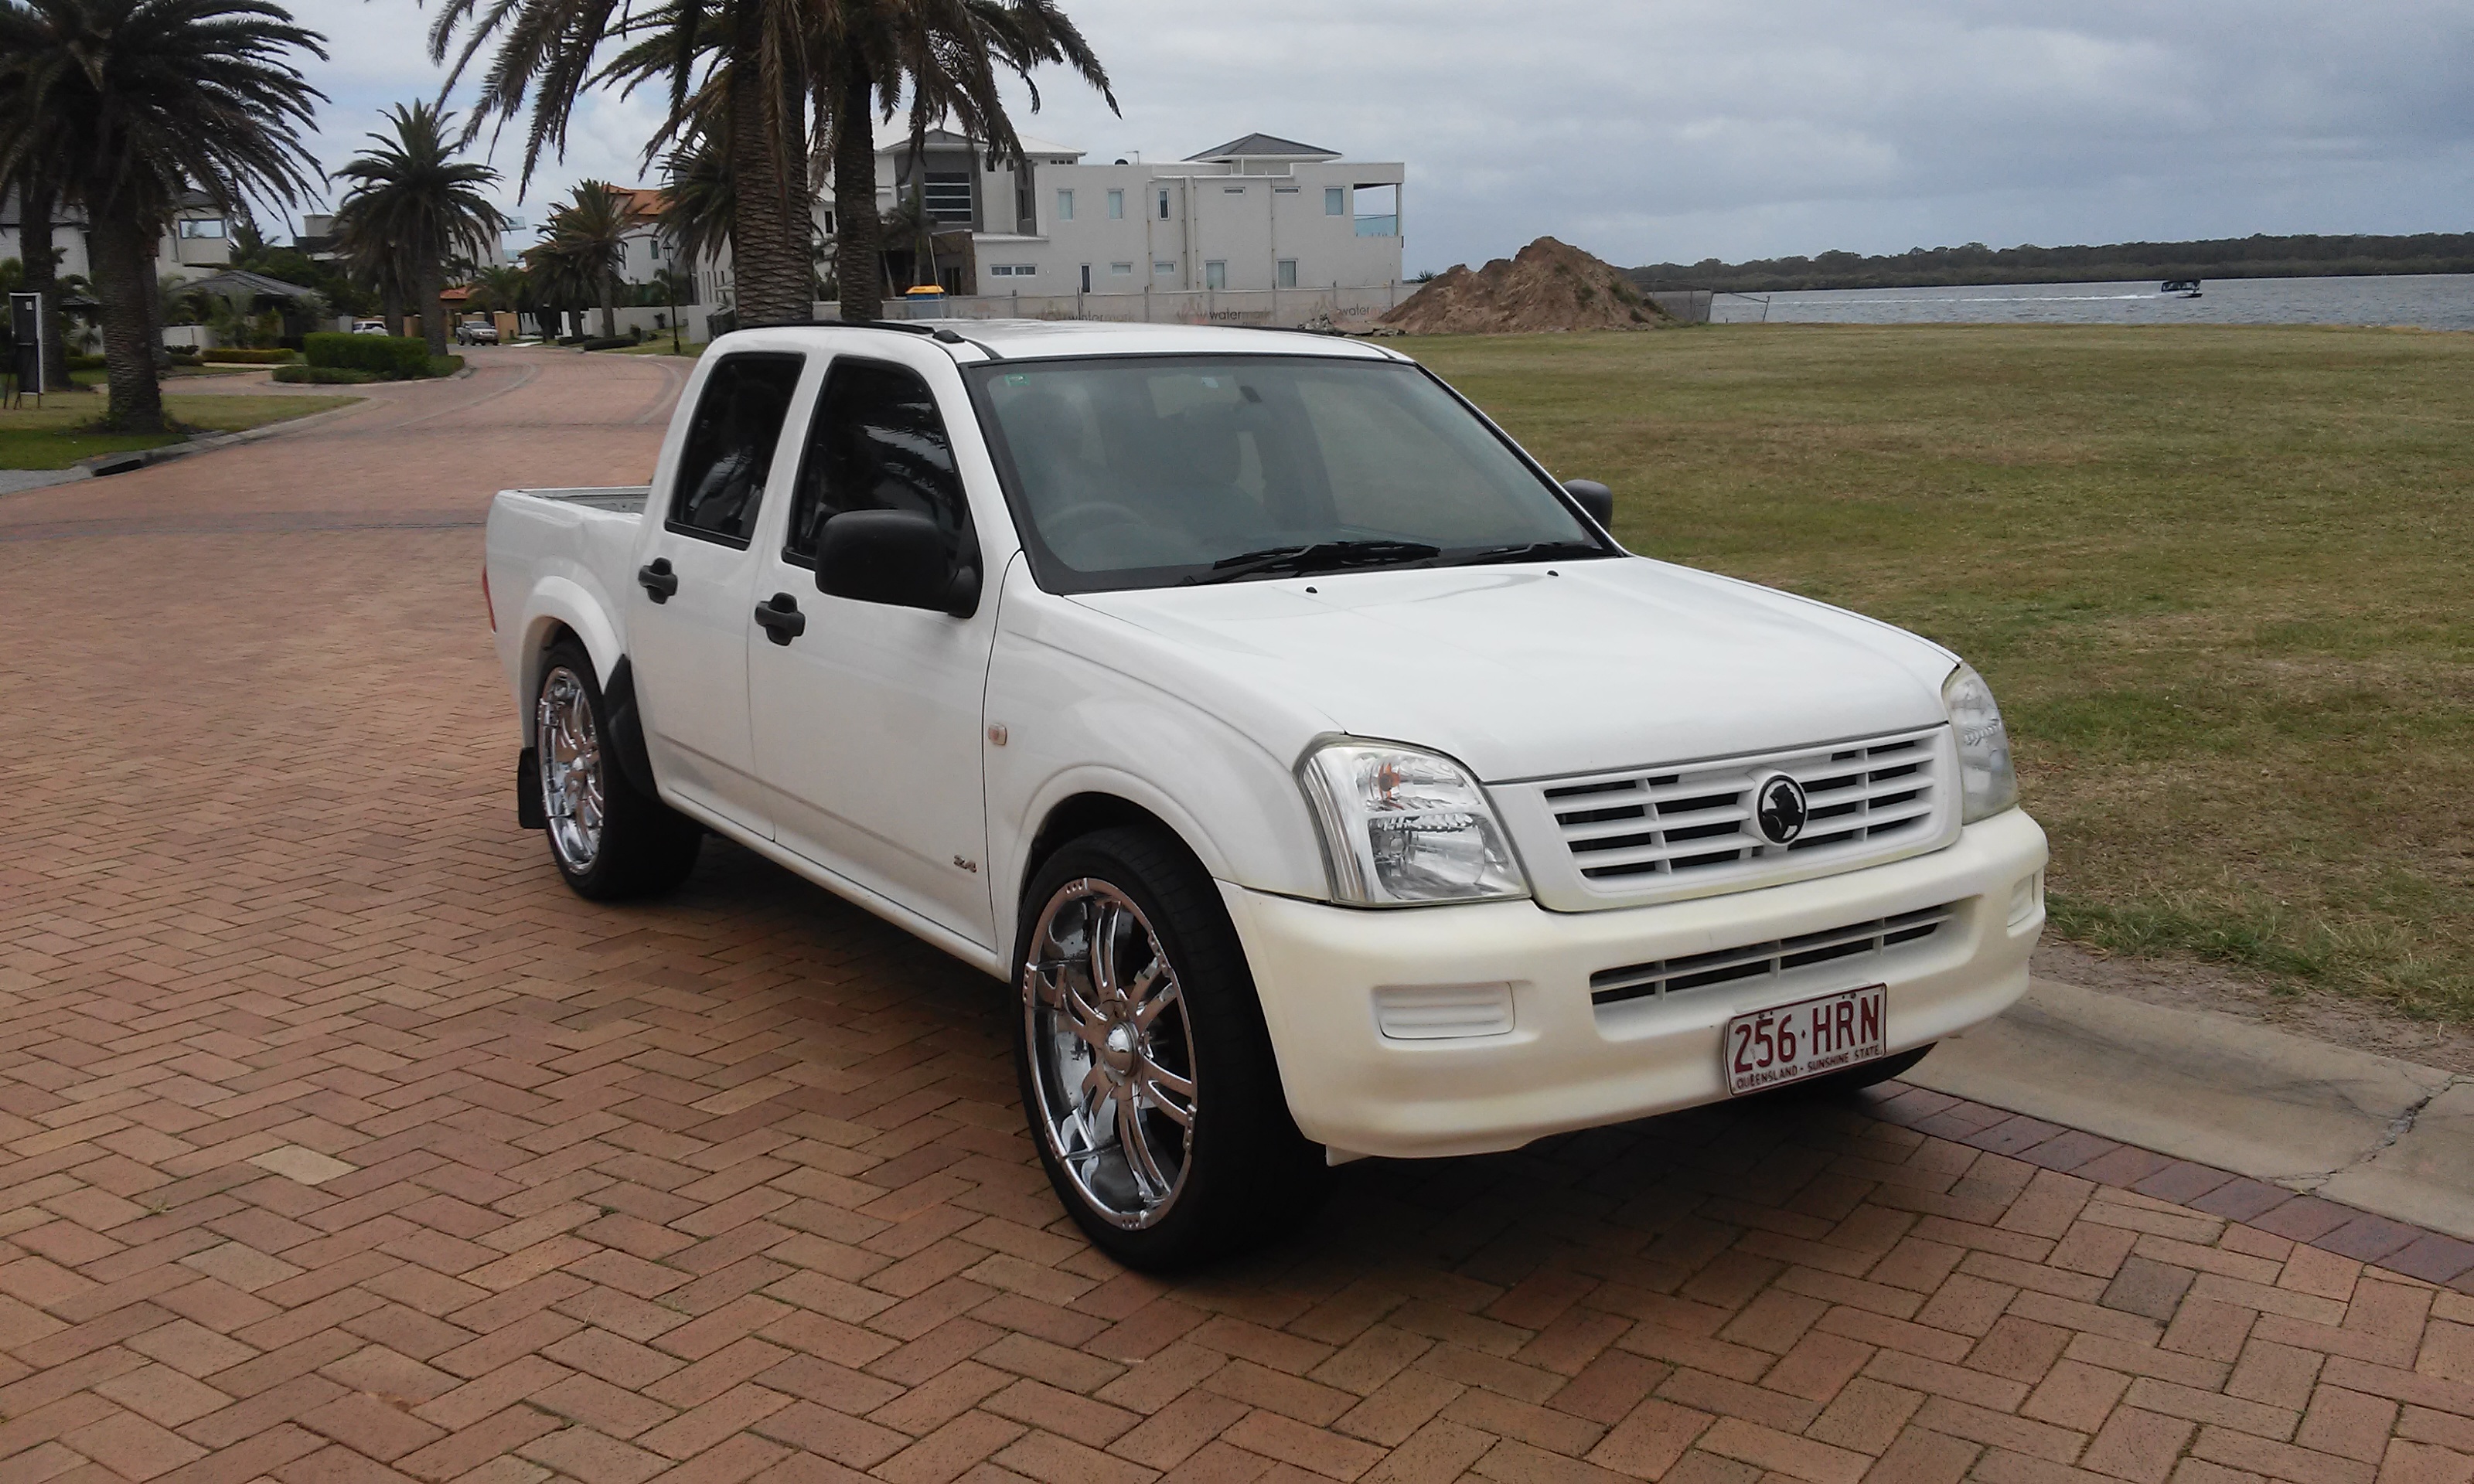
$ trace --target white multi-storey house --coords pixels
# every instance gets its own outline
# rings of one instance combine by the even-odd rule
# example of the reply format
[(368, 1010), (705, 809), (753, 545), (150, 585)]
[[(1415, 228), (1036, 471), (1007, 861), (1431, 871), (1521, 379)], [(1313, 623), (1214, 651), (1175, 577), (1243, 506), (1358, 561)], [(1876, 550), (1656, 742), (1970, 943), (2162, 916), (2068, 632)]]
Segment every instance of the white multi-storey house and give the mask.
[(1048, 295), (1362, 286), (1394, 283), (1401, 277), (1403, 164), (1350, 162), (1335, 152), (1257, 132), (1175, 163), (1084, 163), (1083, 152), (1026, 139), (1023, 166), (990, 169), (966, 136), (939, 129), (914, 153), (907, 138), (882, 151), (880, 206), (889, 212), (917, 191), (928, 215), (947, 229), (968, 228), (969, 260), (937, 269), (948, 293)]
[[(888, 227), (885, 245), (895, 294), (908, 284), (934, 281), (954, 296), (1075, 299), (1098, 313), (1092, 296), (1386, 288), (1398, 285), (1403, 262), (1401, 162), (1350, 162), (1335, 152), (1262, 133), (1249, 134), (1179, 161), (1087, 163), (1082, 150), (1024, 137), (1024, 164), (993, 168), (967, 135), (943, 128), (930, 131), (915, 150), (907, 135), (878, 150), (878, 210), (890, 220), (915, 198), (931, 225), (934, 275), (916, 263), (915, 237)], [(726, 256), (696, 265), (695, 280), (707, 304), (729, 302), (732, 273)], [(830, 181), (816, 193), (816, 232), (821, 241), (835, 232)]]

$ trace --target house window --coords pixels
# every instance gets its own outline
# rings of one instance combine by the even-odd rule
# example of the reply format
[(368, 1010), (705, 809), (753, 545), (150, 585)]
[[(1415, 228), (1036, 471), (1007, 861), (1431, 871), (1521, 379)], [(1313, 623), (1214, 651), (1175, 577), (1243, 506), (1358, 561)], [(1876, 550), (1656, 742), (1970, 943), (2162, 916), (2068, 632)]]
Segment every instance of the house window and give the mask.
[(1205, 264), (1205, 288), (1215, 290), (1225, 290), (1226, 286), (1226, 264), (1225, 260), (1208, 260)]
[(1340, 216), (1346, 214), (1346, 187), (1325, 187), (1324, 194), (1324, 215), (1329, 216)]
[(1134, 264), (1130, 262), (1112, 262), (1109, 266), (1110, 276), (1130, 276), (1134, 271)]
[(1277, 263), (1277, 286), (1283, 288), (1294, 288), (1298, 286), (1298, 261), (1294, 259), (1279, 259)]
[(1232, 187), (1224, 187), (1224, 194), (1234, 195), (1246, 195), (1246, 188), (1242, 186), (1234, 186)]
[(1299, 187), (1293, 185), (1287, 186), (1274, 186), (1274, 194), (1299, 194)]
[(992, 277), (1028, 277), (1035, 275), (1036, 268), (1031, 264), (999, 264), (991, 266), (987, 271)]
[(179, 224), (179, 236), (185, 239), (223, 239), (226, 234), (226, 224), (224, 220), (211, 218), (182, 219)]
[(1175, 260), (1154, 260), (1153, 269), (1155, 275), (1174, 275), (1178, 269)]
[(1069, 222), (1075, 219), (1075, 207), (1074, 191), (1070, 189), (1058, 189), (1056, 193), (1056, 221)]
[(1125, 191), (1121, 189), (1111, 189), (1106, 192), (1107, 202), (1107, 214), (1109, 220), (1122, 220), (1125, 215)]
[(1168, 221), (1171, 215), (1170, 204), (1170, 189), (1161, 187), (1156, 193), (1156, 208), (1157, 220)]
[(972, 176), (967, 172), (932, 172), (925, 174), (922, 199), (928, 217), (938, 223), (970, 225), (974, 219)]
[(1089, 292), (1092, 287), (1092, 279), (1091, 265), (1086, 263), (1079, 266), (1079, 288), (1081, 292)]

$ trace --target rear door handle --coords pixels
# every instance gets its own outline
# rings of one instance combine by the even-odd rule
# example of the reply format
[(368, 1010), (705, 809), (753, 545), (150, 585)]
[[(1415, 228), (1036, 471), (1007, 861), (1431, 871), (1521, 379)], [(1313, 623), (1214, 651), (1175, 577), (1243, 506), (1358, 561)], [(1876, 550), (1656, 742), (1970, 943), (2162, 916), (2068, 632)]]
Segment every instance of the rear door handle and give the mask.
[(795, 597), (788, 592), (777, 592), (766, 604), (758, 606), (754, 611), (755, 621), (766, 630), (768, 638), (775, 644), (787, 646), (793, 638), (803, 634), (806, 626), (806, 616), (799, 610)]
[(637, 580), (654, 603), (664, 604), (678, 591), (680, 582), (673, 570), (669, 559), (660, 558), (638, 569)]

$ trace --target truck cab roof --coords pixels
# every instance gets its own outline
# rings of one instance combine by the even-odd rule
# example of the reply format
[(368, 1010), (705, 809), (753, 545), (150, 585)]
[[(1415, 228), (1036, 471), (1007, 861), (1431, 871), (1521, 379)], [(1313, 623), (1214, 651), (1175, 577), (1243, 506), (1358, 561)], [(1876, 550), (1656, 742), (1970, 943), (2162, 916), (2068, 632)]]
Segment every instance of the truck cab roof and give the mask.
[(807, 331), (831, 336), (893, 333), (929, 339), (947, 347), (961, 365), (996, 360), (1080, 358), (1097, 356), (1195, 354), (1275, 354), (1395, 361), (1407, 359), (1375, 344), (1332, 333), (1234, 325), (1149, 324), (1085, 321), (932, 319), (846, 323), (819, 322), (808, 326), (774, 326), (767, 334)]

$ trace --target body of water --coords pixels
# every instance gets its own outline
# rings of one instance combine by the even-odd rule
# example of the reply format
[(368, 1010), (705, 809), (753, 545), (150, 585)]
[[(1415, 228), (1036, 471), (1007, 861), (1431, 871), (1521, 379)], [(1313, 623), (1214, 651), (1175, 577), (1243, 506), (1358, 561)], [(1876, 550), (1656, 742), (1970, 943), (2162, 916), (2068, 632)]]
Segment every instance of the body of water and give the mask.
[(2445, 330), (2474, 330), (2474, 275), (2206, 279), (2199, 299), (2162, 294), (2156, 282), (2013, 285), (1783, 292), (1754, 296), (1717, 295), (1711, 316), (1715, 323), (1756, 323), (1766, 317), (1769, 323), (2240, 324), (2305, 323), (2410, 326)]

